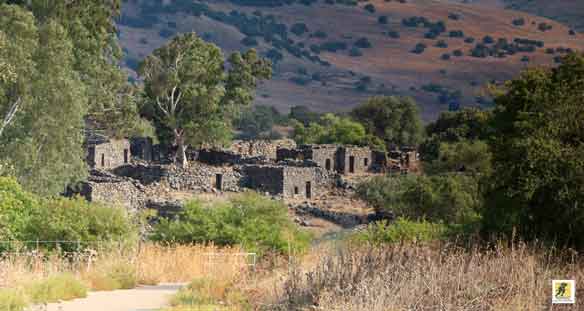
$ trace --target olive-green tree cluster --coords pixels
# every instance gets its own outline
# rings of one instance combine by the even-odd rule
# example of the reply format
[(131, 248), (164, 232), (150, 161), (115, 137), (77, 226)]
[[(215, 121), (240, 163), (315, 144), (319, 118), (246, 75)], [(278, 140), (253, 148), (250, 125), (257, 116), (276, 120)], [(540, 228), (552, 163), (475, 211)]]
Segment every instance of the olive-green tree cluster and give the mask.
[(423, 128), (418, 108), (415, 102), (411, 98), (391, 97), (374, 97), (369, 99), (354, 109), (351, 114), (354, 119), (364, 125), (367, 133), (376, 137), (383, 141), (387, 147), (396, 146), (416, 146), (423, 141)]
[(377, 210), (387, 214), (391, 212), (397, 217), (401, 217), (413, 221), (420, 221), (425, 220), (437, 223), (441, 222), (452, 225), (463, 225), (475, 223), (480, 219), (482, 200), (477, 181), (472, 176), (452, 174), (453, 175), (427, 176), (395, 176), (377, 177), (360, 185), (357, 190), (358, 195), (368, 202)]
[[(176, 162), (183, 167), (188, 165), (185, 153), (187, 146), (198, 146), (209, 143), (216, 144), (226, 141), (231, 137), (233, 118), (241, 108), (247, 106), (253, 101), (255, 88), (260, 81), (271, 77), (271, 64), (258, 56), (254, 49), (243, 53), (235, 52), (225, 59), (220, 48), (201, 39), (195, 33), (187, 33), (173, 38), (168, 44), (156, 50), (140, 64), (139, 72), (144, 81), (145, 101), (142, 113), (156, 124), (161, 142), (171, 143), (177, 147)], [(227, 61), (228, 69), (224, 68)]]
[(44, 195), (54, 195), (63, 191), (66, 185), (83, 178), (86, 173), (83, 148), (84, 132), (88, 120), (108, 136), (121, 136), (140, 131), (148, 125), (138, 117), (138, 111), (132, 88), (128, 85), (126, 76), (118, 65), (120, 50), (116, 38), (114, 18), (119, 10), (119, 0), (101, 1), (90, 0), (74, 1), (29, 0), (25, 1), (0, 1), (0, 162), (7, 166), (25, 188)]
[(500, 94), (495, 99), (496, 106), (492, 122), (494, 131), (490, 143), (493, 154), (494, 175), (489, 184), (490, 188), (486, 195), (488, 208), (485, 217), (487, 229), (491, 231), (511, 233), (514, 228), (525, 237), (547, 238), (559, 243), (584, 247), (584, 161), (582, 155), (584, 151), (584, 56), (573, 54), (563, 59), (562, 64), (555, 69), (537, 68), (526, 70), (517, 78), (506, 83)]
[(331, 113), (327, 113), (320, 118), (319, 122), (313, 122), (307, 126), (293, 119), (292, 124), (294, 128), (294, 139), (299, 144), (340, 144), (351, 145), (370, 146), (374, 148), (383, 150), (385, 147), (382, 141), (371, 135), (367, 134), (364, 126), (348, 117), (342, 117)]

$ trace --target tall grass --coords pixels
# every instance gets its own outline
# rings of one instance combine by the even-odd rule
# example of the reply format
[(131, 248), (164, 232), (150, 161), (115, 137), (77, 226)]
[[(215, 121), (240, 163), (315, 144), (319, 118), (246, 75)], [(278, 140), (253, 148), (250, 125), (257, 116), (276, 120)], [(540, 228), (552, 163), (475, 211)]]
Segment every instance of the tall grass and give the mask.
[(3, 255), (0, 259), (0, 311), (21, 311), (27, 304), (51, 302), (84, 297), (88, 290), (109, 290), (133, 288), (140, 284), (155, 284), (167, 282), (189, 282), (195, 279), (218, 279), (231, 282), (243, 274), (248, 269), (246, 255), (237, 247), (221, 248), (211, 245), (186, 245), (174, 246), (148, 243), (135, 248), (124, 248), (99, 252), (94, 251), (81, 254), (60, 253), (54, 252), (45, 254), (41, 252), (13, 253)]
[(421, 246), (413, 243), (370, 248), (349, 248), (335, 254), (324, 254), (319, 264), (313, 269), (292, 269), (271, 310), (299, 310), (315, 306), (323, 310), (366, 310), (370, 311), (405, 310), (542, 310), (551, 308), (551, 279), (571, 279), (582, 280), (584, 276), (584, 264), (575, 254), (554, 252), (542, 247), (520, 244), (509, 247), (499, 245), (487, 250), (470, 250), (446, 246), (441, 247)]

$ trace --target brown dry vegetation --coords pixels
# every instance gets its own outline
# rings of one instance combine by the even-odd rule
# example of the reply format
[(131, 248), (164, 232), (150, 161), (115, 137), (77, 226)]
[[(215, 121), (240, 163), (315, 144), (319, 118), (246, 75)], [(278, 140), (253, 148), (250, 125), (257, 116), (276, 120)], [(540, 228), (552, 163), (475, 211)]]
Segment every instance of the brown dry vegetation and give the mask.
[[(25, 302), (40, 302), (71, 298), (83, 297), (85, 289), (79, 289), (79, 286), (98, 291), (133, 288), (140, 284), (177, 283), (186, 283), (196, 279), (212, 278), (224, 282), (232, 282), (240, 277), (247, 269), (248, 260), (238, 248), (220, 248), (210, 245), (174, 246), (151, 244), (144, 244), (139, 248), (112, 250), (99, 253), (82, 253), (71, 256), (59, 254), (46, 254), (32, 252), (5, 254), (0, 259), (0, 297), (17, 300), (19, 305)], [(28, 297), (34, 284), (43, 284), (51, 294), (35, 293), (38, 298)], [(70, 289), (78, 292), (69, 293), (66, 285), (58, 282), (76, 282), (81, 285)], [(11, 308), (0, 301), (0, 310), (21, 310)], [(54, 293), (55, 288), (65, 287), (62, 292)]]
[[(336, 253), (327, 252), (315, 267), (293, 269), (279, 291), (276, 300), (271, 301), (271, 310), (307, 310), (314, 307), (319, 310), (368, 310), (372, 311), (399, 310), (539, 310), (550, 309), (551, 279), (582, 279), (584, 275), (584, 262), (574, 253), (567, 251), (561, 253), (537, 246), (530, 247), (521, 243), (511, 247), (498, 245), (486, 250), (468, 250), (446, 245), (441, 247), (405, 244), (376, 248), (349, 248)], [(563, 310), (577, 310), (577, 306), (564, 306)]]
[[(570, 36), (568, 27), (548, 19), (523, 12), (508, 10), (495, 6), (456, 3), (444, 1), (410, 0), (405, 4), (397, 1), (373, 0), (367, 2), (376, 6), (376, 14), (371, 14), (363, 10), (364, 1), (357, 7), (330, 5), (320, 1), (310, 6), (294, 5), (273, 8), (261, 7), (236, 6), (225, 0), (204, 2), (215, 10), (227, 12), (235, 10), (249, 14), (259, 9), (265, 14), (272, 14), (289, 26), (298, 22), (306, 23), (311, 32), (322, 30), (328, 34), (328, 39), (322, 40), (304, 36), (289, 35), (293, 40), (308, 45), (326, 41), (341, 40), (350, 44), (360, 37), (367, 37), (373, 44), (372, 49), (363, 49), (363, 57), (350, 57), (346, 51), (335, 53), (320, 53), (322, 58), (332, 63), (332, 67), (322, 67), (294, 57), (286, 53), (284, 60), (279, 66), (278, 75), (271, 81), (260, 87), (258, 94), (269, 94), (269, 97), (258, 96), (257, 102), (274, 106), (284, 110), (294, 105), (304, 104), (320, 111), (341, 111), (350, 109), (375, 92), (358, 93), (354, 90), (355, 82), (364, 74), (373, 79), (372, 91), (382, 84), (399, 94), (413, 96), (421, 103), (424, 119), (432, 119), (445, 107), (438, 104), (437, 96), (420, 90), (412, 91), (410, 87), (417, 87), (429, 83), (437, 83), (463, 92), (466, 104), (474, 103), (474, 97), (481, 94), (481, 88), (487, 81), (508, 79), (516, 75), (526, 65), (521, 62), (522, 55), (530, 56), (530, 65), (553, 65), (553, 55), (545, 54), (545, 48), (562, 46), (578, 50), (584, 49), (583, 35)], [(497, 58), (454, 57), (447, 61), (440, 60), (440, 55), (460, 49), (467, 53), (476, 43), (468, 44), (461, 38), (451, 38), (443, 34), (438, 38), (446, 41), (450, 47), (443, 49), (434, 47), (437, 40), (424, 39), (425, 29), (415, 29), (404, 27), (401, 20), (413, 16), (423, 16), (435, 21), (441, 20), (445, 22), (448, 30), (463, 30), (466, 37), (471, 36), (479, 41), (488, 34), (496, 39), (505, 38), (511, 41), (518, 37), (544, 41), (546, 46), (535, 53), (521, 53), (501, 59)], [(185, 17), (181, 14), (176, 16), (162, 16), (160, 20), (177, 22), (177, 30), (212, 34), (214, 42), (228, 51), (244, 48), (239, 42), (244, 36), (235, 28), (206, 18)], [(165, 41), (158, 34), (164, 23), (149, 29), (122, 27), (121, 40), (132, 57), (141, 58)], [(296, 85), (289, 81), (300, 65), (310, 73), (317, 72), (325, 73), (326, 87), (314, 81), (306, 86)], [(418, 42), (425, 42), (428, 46), (425, 53), (418, 55), (410, 52)], [(399, 39), (392, 39), (382, 33), (388, 30), (396, 30), (402, 35)], [(553, 25), (553, 29), (543, 32), (536, 28), (540, 21)], [(521, 27), (513, 26), (512, 20), (520, 17), (525, 18), (526, 24)], [(377, 21), (377, 16), (388, 15), (389, 25), (380, 25)], [(136, 6), (128, 2), (124, 9), (127, 14), (135, 14)], [(456, 21), (447, 18), (450, 13), (458, 13), (462, 18)], [(270, 47), (260, 39), (260, 50)], [(139, 42), (141, 38), (147, 38), (149, 43), (144, 45)], [(349, 69), (359, 75), (353, 77), (348, 74)], [(475, 81), (479, 85), (471, 86), (470, 81)], [(352, 39), (342, 39), (346, 34)]]

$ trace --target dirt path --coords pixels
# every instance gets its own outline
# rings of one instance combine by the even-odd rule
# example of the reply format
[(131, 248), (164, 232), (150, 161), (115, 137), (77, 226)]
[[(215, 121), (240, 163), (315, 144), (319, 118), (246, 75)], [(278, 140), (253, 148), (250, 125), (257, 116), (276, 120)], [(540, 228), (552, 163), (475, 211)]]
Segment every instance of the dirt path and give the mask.
[(156, 286), (145, 286), (129, 290), (121, 290), (109, 292), (90, 292), (87, 298), (70, 301), (57, 304), (51, 304), (30, 309), (30, 311), (126, 311), (152, 311), (159, 310), (164, 307), (168, 306), (169, 298), (183, 286), (183, 284), (165, 284)]

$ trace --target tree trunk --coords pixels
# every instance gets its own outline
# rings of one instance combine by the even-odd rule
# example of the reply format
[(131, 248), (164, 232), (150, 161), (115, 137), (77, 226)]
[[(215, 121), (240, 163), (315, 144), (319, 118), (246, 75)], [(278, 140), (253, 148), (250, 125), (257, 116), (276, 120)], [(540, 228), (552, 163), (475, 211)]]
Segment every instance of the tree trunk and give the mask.
[(188, 162), (186, 156), (186, 147), (184, 140), (184, 132), (180, 129), (176, 129), (174, 130), (175, 138), (175, 142), (177, 146), (177, 149), (175, 157), (175, 164), (180, 167), (183, 168), (187, 168), (188, 166)]
[(20, 98), (19, 98), (10, 106), (8, 111), (7, 111), (6, 115), (0, 124), (0, 137), (1, 137), (6, 127), (11, 123), (15, 116), (20, 106)]

